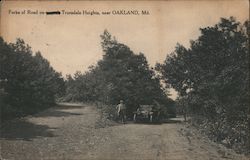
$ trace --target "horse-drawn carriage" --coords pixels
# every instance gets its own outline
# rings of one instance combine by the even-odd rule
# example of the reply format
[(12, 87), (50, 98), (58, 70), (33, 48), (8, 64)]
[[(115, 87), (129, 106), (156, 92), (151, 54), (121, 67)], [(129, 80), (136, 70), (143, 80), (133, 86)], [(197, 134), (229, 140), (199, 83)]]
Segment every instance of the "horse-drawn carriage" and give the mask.
[(160, 120), (161, 108), (160, 106), (156, 105), (139, 105), (139, 106), (135, 112), (133, 112), (133, 118), (134, 122), (143, 121), (155, 122)]

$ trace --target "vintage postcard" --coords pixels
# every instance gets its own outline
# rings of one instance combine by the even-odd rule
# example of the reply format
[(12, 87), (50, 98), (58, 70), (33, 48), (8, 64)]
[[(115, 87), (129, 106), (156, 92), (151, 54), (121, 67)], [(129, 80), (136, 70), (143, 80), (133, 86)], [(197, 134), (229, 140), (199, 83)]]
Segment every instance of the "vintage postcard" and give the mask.
[(246, 160), (250, 158), (250, 146), (249, 71), (249, 0), (220, 0), (216, 1), (204, 0), (182, 0), (148, 1), (135, 0), (131, 1), (44, 1), (38, 0), (28, 1), (2, 0), (0, 8), (0, 103), (1, 107), (0, 118), (0, 160), (210, 160), (237, 159)]

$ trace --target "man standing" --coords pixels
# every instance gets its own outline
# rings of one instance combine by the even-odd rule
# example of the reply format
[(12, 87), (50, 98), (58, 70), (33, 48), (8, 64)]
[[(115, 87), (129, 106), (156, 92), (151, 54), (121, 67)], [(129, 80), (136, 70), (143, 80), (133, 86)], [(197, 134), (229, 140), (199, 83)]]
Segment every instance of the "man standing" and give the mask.
[(125, 124), (126, 116), (126, 107), (124, 103), (123, 104), (123, 100), (120, 100), (120, 102), (117, 106), (116, 108), (117, 110), (118, 117), (120, 117), (123, 124), (124, 122)]

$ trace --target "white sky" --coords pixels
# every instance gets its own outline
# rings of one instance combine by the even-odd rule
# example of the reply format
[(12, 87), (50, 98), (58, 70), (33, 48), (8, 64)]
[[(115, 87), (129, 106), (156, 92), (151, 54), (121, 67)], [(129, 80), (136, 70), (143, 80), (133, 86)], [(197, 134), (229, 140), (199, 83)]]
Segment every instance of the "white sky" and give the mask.
[[(163, 62), (168, 54), (173, 51), (177, 42), (188, 47), (190, 39), (196, 39), (199, 35), (199, 28), (213, 25), (217, 23), (221, 17), (227, 17), (234, 16), (238, 20), (243, 21), (248, 18), (249, 0), (240, 0), (234, 1), (230, 0), (218, 1), (180, 1), (158, 1), (154, 2), (144, 1), (133, 2), (129, 1), (115, 2), (89, 1), (85, 2), (75, 1), (53, 2), (49, 1), (25, 2), (14, 2), (16, 1), (3, 2), (1, 8), (1, 34), (6, 42), (14, 42), (16, 38), (20, 37), (31, 46), (33, 51), (40, 51), (45, 58), (48, 59), (53, 67), (64, 75), (69, 74), (73, 74), (77, 70), (86, 71), (89, 66), (96, 63), (102, 56), (102, 52), (100, 42), (100, 36), (106, 28), (114, 36), (116, 37), (118, 41), (127, 45), (136, 53), (143, 52), (148, 60), (150, 65), (154, 66), (156, 62)], [(9, 9), (21, 11), (24, 10), (32, 10), (47, 11), (64, 10), (71, 11), (75, 10), (102, 11), (108, 11), (125, 9), (126, 10), (148, 10), (151, 15), (137, 16), (131, 15), (121, 16), (113, 15), (107, 16), (59, 15), (48, 16), (44, 15), (12, 15), (8, 14)]]

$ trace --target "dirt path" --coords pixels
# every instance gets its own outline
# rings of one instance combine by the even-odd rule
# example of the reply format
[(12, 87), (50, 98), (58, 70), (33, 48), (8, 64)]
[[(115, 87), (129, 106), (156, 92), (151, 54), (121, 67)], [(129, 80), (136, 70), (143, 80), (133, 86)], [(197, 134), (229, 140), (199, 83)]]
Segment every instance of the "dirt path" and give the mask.
[(226, 159), (243, 160), (248, 160), (243, 156), (235, 154), (234, 152), (223, 147), (210, 142), (202, 137), (191, 129), (186, 127), (181, 123), (166, 123), (158, 125), (142, 124), (116, 124), (112, 126), (104, 126), (99, 114), (94, 107), (86, 105), (70, 105), (68, 104), (53, 108), (41, 113), (21, 119), (13, 121), (5, 125), (1, 130), (0, 140), (1, 146), (0, 152), (2, 159), (15, 160), (66, 160), (72, 159), (79, 160), (89, 160), (93, 159), (98, 160), (115, 160), (119, 159), (130, 160), (222, 160)]

